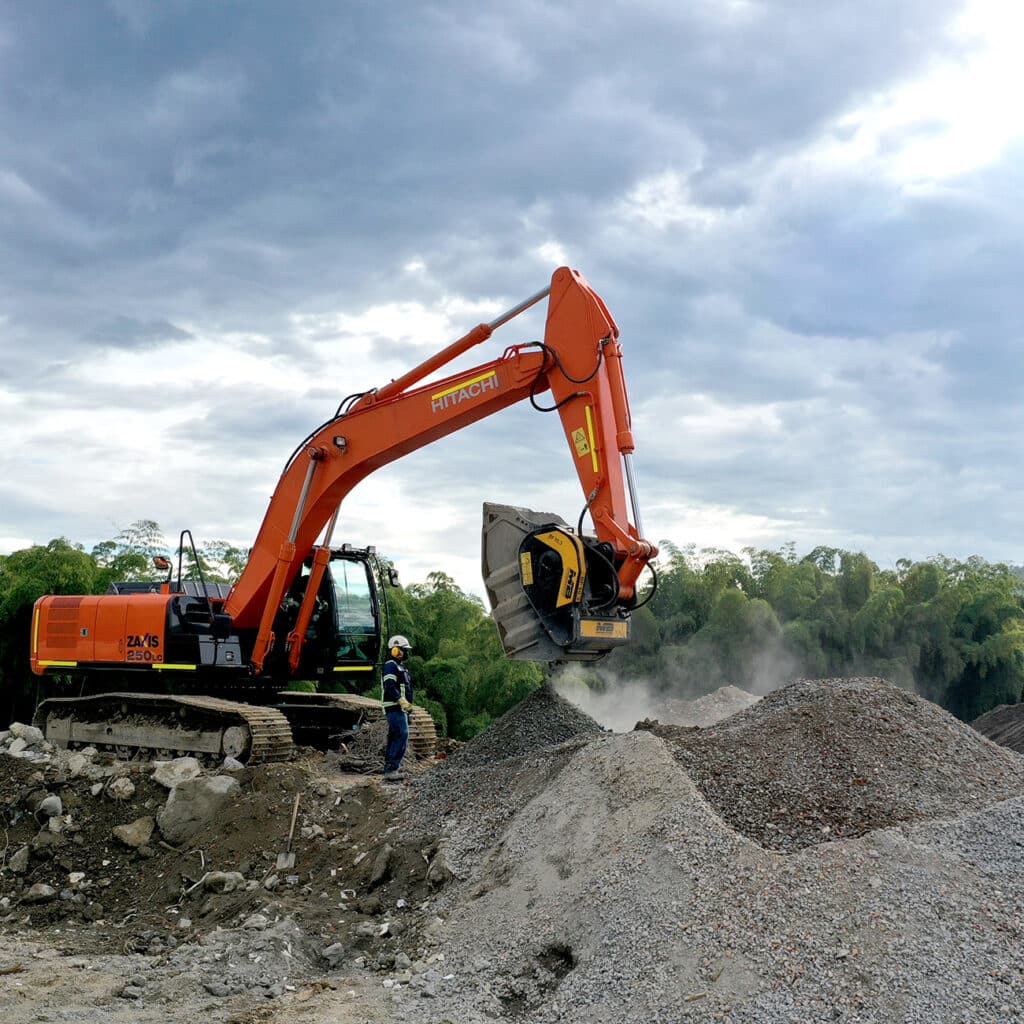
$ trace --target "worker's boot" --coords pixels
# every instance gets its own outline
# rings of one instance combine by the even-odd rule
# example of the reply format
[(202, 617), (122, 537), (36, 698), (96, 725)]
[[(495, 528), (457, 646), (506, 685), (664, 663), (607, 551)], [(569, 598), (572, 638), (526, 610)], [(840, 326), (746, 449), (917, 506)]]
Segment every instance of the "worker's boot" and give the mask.
[(383, 777), (383, 781), (388, 782), (396, 782), (400, 781), (405, 777), (399, 770), (389, 769), (384, 772)]

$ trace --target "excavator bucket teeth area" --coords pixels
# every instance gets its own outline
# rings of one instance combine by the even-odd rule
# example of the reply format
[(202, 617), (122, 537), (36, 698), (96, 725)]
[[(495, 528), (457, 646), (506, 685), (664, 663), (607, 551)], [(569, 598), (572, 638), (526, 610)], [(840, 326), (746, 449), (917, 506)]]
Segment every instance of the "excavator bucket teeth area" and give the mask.
[[(596, 614), (589, 610), (591, 548), (558, 516), (515, 506), (484, 502), (482, 538), (482, 574), (491, 609), (506, 654), (513, 659), (535, 661), (595, 661), (629, 639), (629, 618), (626, 609), (602, 607)], [(596, 571), (608, 575), (605, 565), (596, 564)]]

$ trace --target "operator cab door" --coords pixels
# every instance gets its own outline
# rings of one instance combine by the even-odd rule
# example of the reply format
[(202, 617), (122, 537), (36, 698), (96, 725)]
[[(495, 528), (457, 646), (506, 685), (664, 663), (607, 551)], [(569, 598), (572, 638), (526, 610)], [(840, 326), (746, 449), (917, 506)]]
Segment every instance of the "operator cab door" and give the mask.
[(381, 641), (379, 604), (371, 566), (369, 562), (360, 558), (335, 555), (332, 559), (324, 583), (330, 583), (332, 610), (336, 643), (331, 673), (347, 690), (360, 691), (370, 688), (374, 683)]

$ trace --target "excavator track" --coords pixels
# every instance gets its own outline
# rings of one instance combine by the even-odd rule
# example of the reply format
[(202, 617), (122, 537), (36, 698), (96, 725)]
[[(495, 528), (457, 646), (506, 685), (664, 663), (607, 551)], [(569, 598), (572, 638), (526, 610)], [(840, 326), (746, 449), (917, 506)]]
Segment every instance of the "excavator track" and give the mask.
[[(379, 721), (385, 717), (380, 700), (353, 694), (289, 692), (279, 693), (279, 709), (289, 718), (298, 734), (306, 732), (312, 723), (322, 723), (319, 729), (339, 733), (353, 731), (363, 723)], [(437, 734), (433, 719), (425, 708), (414, 705), (409, 713), (409, 745), (419, 760), (434, 759), (437, 749)], [(315, 745), (327, 746), (326, 741)]]
[(194, 756), (209, 763), (231, 756), (246, 765), (288, 760), (293, 748), (292, 732), (285, 716), (275, 709), (198, 695), (180, 696), (133, 693), (110, 693), (76, 698), (50, 698), (40, 703), (33, 719), (49, 741), (61, 747), (94, 746), (126, 758), (135, 756), (154, 757)]

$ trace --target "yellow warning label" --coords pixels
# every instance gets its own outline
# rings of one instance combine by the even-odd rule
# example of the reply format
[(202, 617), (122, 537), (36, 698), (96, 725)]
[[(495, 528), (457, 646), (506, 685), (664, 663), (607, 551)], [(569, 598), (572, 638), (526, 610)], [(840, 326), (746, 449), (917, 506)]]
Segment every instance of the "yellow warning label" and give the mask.
[(577, 428), (572, 433), (572, 441), (575, 447), (578, 457), (583, 457), (590, 453), (591, 449), (587, 437), (586, 431), (582, 428)]
[(529, 552), (524, 552), (520, 554), (521, 576), (522, 582), (524, 586), (529, 586), (533, 584), (532, 560)]

